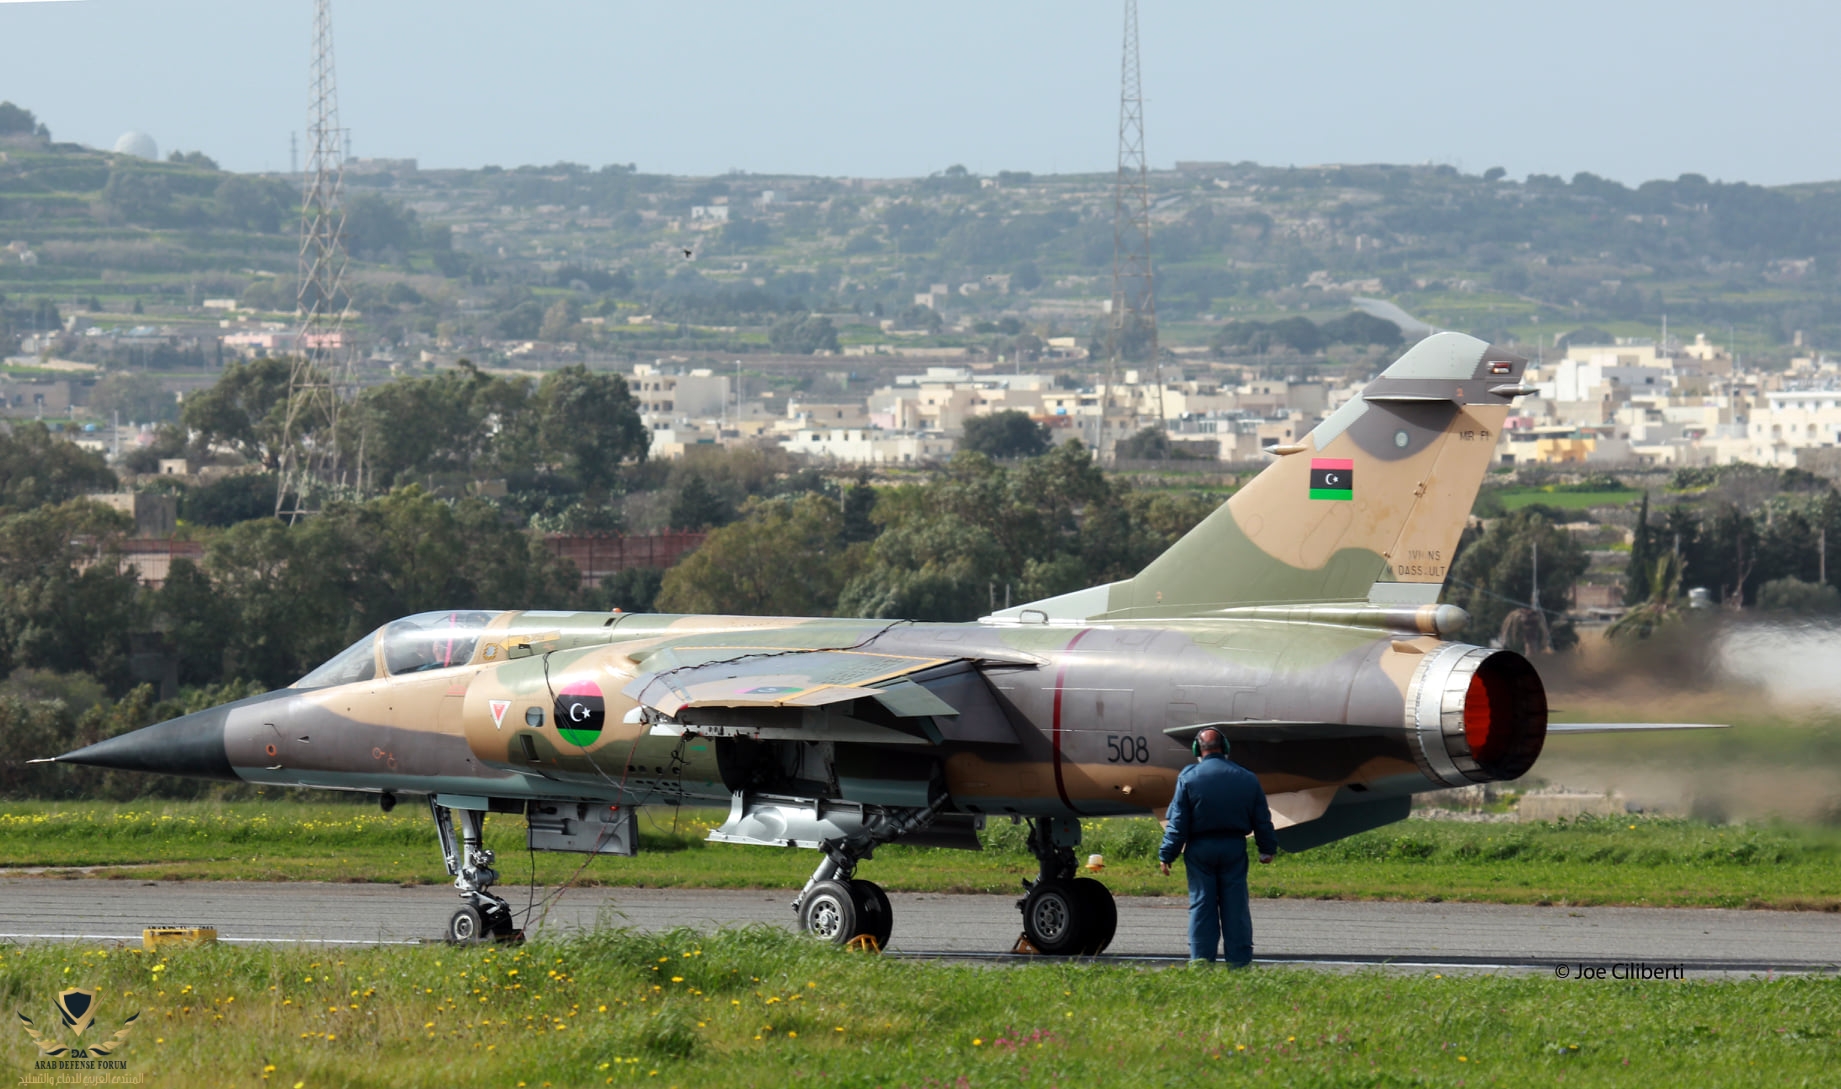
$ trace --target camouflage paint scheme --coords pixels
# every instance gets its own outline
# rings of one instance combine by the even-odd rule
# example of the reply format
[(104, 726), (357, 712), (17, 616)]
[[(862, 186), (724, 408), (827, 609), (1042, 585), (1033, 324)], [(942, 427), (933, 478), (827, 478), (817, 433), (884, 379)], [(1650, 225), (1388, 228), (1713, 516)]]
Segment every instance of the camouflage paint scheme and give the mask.
[[(1525, 368), (1525, 360), (1462, 334), (1439, 333), (1420, 342), (1194, 529), (1134, 578), (1007, 610), (973, 623), (587, 613), (425, 614), (382, 630), (364, 661), (362, 644), (292, 688), (158, 725), (58, 758), (68, 762), (237, 778), (255, 783), (436, 796), (453, 808), (518, 812), (535, 799), (603, 804), (730, 803), (729, 838), (740, 842), (807, 842), (771, 832), (796, 806), (854, 805), (913, 815), (908, 839), (965, 845), (968, 827), (989, 815), (1060, 818), (1162, 813), (1199, 727), (1216, 723), (1268, 792), (1284, 846), (1297, 850), (1405, 817), (1411, 793), (1523, 775), (1538, 757), (1546, 731), (1546, 702), (1536, 673), (1520, 656), (1451, 642), (1466, 616), (1436, 597)], [(439, 668), (392, 669), (397, 628), (420, 640), (444, 621), (448, 635)], [(598, 734), (563, 735), (558, 711), (587, 722), (586, 684), (599, 691), (605, 713)], [(356, 681), (324, 686), (321, 675), (341, 661)], [(751, 796), (775, 796), (787, 805), (755, 814)], [(1310, 498), (1315, 482), (1348, 499)]]

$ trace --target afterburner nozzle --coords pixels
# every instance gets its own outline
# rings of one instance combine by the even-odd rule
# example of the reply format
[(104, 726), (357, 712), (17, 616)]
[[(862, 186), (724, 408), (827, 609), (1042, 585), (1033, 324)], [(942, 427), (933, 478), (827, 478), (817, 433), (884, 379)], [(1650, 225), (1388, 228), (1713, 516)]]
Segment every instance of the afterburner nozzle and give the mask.
[(225, 748), (228, 707), (218, 707), (147, 726), (56, 757), (56, 762), (119, 770), (229, 780), (237, 780)]

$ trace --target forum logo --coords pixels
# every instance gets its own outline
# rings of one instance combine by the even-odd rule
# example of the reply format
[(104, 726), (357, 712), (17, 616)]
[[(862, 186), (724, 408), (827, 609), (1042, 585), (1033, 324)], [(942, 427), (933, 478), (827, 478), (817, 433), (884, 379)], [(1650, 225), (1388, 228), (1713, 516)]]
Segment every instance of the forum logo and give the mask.
[[(42, 1030), (26, 1013), (15, 1011), (24, 1031), (41, 1053), (36, 1067), (42, 1069), (123, 1069), (127, 1065), (121, 1060), (105, 1060), (124, 1046), (139, 1016), (139, 1010), (129, 1016), (107, 1040), (86, 1047), (81, 1045), (81, 1036), (94, 1025), (98, 1006), (96, 992), (81, 988), (69, 988), (58, 993), (54, 1005), (62, 1024), (58, 1029)], [(62, 1036), (66, 1031), (78, 1041), (68, 1044), (53, 1036), (52, 1031)]]

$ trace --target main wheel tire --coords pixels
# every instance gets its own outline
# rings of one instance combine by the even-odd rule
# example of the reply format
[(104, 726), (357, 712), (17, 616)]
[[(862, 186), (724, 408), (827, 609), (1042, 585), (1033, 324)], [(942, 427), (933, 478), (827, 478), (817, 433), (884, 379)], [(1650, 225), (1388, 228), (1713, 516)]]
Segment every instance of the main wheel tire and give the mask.
[(493, 941), (503, 944), (522, 944), (525, 934), (514, 925), (512, 913), (505, 908), (484, 915), (484, 923), (488, 934)]
[(1115, 936), (1118, 918), (1116, 904), (1108, 888), (1096, 879), (1076, 878), (1072, 883), (1086, 910), (1087, 930), (1082, 955), (1098, 955), (1106, 949)]
[(830, 944), (843, 945), (859, 933), (858, 910), (855, 897), (851, 888), (842, 882), (828, 880), (817, 883), (807, 894), (801, 906), (800, 915), (801, 929)]
[(1023, 902), (1024, 932), (1030, 943), (1041, 953), (1052, 955), (1077, 955), (1083, 951), (1091, 911), (1073, 882), (1057, 879), (1038, 881)]
[(456, 911), (449, 921), (446, 933), (446, 939), (450, 944), (461, 945), (472, 944), (480, 940), (486, 929), (481, 913), (471, 905), (463, 907)]
[(873, 938), (879, 950), (886, 948), (892, 933), (893, 922), (892, 907), (884, 890), (874, 882), (858, 879), (849, 882), (857, 903), (858, 913), (858, 934)]

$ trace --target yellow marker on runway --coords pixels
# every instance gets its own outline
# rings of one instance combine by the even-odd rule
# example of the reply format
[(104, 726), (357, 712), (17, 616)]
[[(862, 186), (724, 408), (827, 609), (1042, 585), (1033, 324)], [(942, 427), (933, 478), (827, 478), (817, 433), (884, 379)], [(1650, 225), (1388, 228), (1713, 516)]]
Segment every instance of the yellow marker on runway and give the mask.
[(215, 927), (201, 926), (157, 926), (145, 928), (142, 937), (144, 949), (151, 952), (163, 947), (179, 945), (212, 944), (218, 941), (218, 932)]

